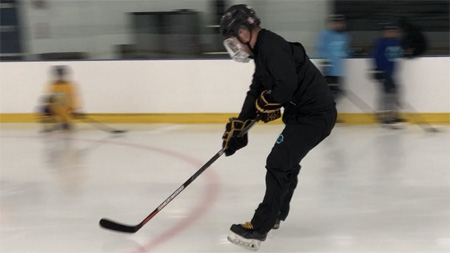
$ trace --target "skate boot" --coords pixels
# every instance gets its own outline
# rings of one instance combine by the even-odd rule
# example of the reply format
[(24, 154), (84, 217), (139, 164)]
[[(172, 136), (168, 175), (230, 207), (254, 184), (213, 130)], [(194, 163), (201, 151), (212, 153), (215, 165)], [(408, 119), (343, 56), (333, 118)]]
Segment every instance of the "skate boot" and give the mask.
[(398, 116), (397, 116), (393, 118), (393, 122), (396, 123), (402, 123), (406, 122), (406, 120)]
[(72, 125), (68, 123), (62, 123), (61, 126), (62, 130), (64, 130), (68, 131), (72, 130)]
[(405, 120), (404, 119), (399, 117), (399, 116), (396, 112), (388, 111), (390, 112), (385, 112), (381, 120), (382, 127), (392, 129), (398, 130), (399, 129), (403, 129)]
[(251, 250), (255, 251), (259, 249), (261, 242), (266, 240), (267, 234), (268, 233), (262, 234), (253, 229), (253, 225), (249, 222), (244, 223), (246, 224), (233, 224), (230, 229), (232, 233), (227, 237), (229, 241), (237, 245), (245, 248)]
[(387, 118), (389, 119), (385, 119), (382, 123), (382, 127), (390, 129), (399, 130), (404, 128), (404, 124), (401, 123), (404, 122), (399, 119), (391, 118)]

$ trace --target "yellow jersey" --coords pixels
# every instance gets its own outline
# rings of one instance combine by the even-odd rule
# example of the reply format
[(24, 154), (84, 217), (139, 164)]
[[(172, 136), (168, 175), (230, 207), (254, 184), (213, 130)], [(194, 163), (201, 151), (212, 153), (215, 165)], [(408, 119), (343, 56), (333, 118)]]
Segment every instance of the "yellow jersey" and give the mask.
[(49, 94), (51, 97), (52, 103), (56, 106), (75, 108), (78, 106), (78, 102), (76, 96), (76, 92), (74, 86), (71, 82), (65, 81), (56, 81), (52, 83), (51, 83), (49, 87)]

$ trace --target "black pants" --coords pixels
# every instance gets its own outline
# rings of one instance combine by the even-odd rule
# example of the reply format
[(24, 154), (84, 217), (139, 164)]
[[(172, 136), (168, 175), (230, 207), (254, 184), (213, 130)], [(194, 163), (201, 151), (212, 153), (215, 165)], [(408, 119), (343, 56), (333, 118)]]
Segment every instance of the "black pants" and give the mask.
[(386, 117), (395, 117), (398, 112), (400, 107), (399, 94), (399, 88), (393, 75), (391, 74), (384, 73), (381, 79), (379, 79), (381, 86), (380, 102), (379, 109), (380, 113), (395, 114), (393, 115), (389, 115)]
[(397, 85), (395, 81), (394, 76), (391, 74), (384, 74), (383, 77), (384, 77), (381, 81), (381, 82), (383, 86), (383, 91), (386, 93), (396, 93), (397, 89)]
[(329, 135), (335, 124), (337, 112), (335, 108), (327, 111), (308, 116), (297, 116), (287, 117), (286, 126), (278, 138), (272, 150), (267, 159), (266, 167), (267, 171), (265, 180), (266, 182), (266, 192), (263, 200), (256, 210), (251, 222), (254, 228), (261, 233), (266, 233), (270, 231), (275, 223), (277, 218), (283, 220), (287, 217), (289, 210), (290, 202), (298, 182), (298, 176), (301, 167), (300, 163), (307, 153), (317, 145)]

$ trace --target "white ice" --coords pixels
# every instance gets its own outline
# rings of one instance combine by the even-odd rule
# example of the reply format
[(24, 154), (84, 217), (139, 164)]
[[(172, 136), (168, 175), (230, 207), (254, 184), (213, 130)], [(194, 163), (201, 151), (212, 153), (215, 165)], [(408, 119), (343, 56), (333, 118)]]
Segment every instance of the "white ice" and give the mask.
[[(219, 150), (224, 126), (220, 124), (184, 125), (159, 124), (111, 125), (116, 128), (125, 128), (131, 131), (121, 135), (113, 135), (82, 124), (74, 133), (38, 133), (38, 126), (33, 124), (2, 124), (0, 134), (0, 183), (1, 191), (0, 214), (0, 252), (124, 252), (250, 252), (230, 243), (226, 238), (231, 224), (248, 221), (264, 194), (265, 159), (283, 126), (258, 124), (251, 132), (249, 145), (230, 157), (221, 157), (168, 205), (135, 234), (126, 234), (108, 231), (99, 227), (98, 223), (101, 218), (106, 217), (128, 224), (137, 224), (148, 215)], [(441, 133), (427, 133), (417, 126), (411, 125), (403, 130), (389, 130), (374, 126), (355, 126), (337, 125), (330, 137), (309, 153), (303, 161), (298, 187), (293, 199), (290, 215), (279, 230), (271, 231), (266, 241), (261, 245), (259, 252), (406, 252), (411, 253), (450, 252), (450, 127), (441, 125)]]

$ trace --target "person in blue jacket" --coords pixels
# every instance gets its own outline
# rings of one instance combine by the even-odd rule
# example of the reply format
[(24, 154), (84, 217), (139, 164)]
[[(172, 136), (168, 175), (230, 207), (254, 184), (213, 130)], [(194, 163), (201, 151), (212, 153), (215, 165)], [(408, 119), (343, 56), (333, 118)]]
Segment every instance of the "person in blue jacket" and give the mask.
[(395, 76), (397, 69), (398, 59), (402, 57), (402, 50), (400, 38), (400, 32), (397, 24), (387, 23), (382, 26), (382, 36), (378, 39), (375, 42), (373, 53), (373, 59), (375, 67), (375, 78), (381, 85), (380, 108), (379, 107), (378, 118), (382, 124), (392, 124), (404, 121), (399, 117), (398, 110), (400, 106), (398, 97), (399, 89)]
[(350, 48), (349, 47), (351, 40), (350, 36), (346, 31), (346, 26), (345, 17), (342, 15), (330, 15), (329, 20), (328, 29), (321, 31), (317, 42), (318, 58), (322, 59), (322, 72), (327, 82), (335, 101), (342, 95), (342, 84), (345, 71), (345, 59), (349, 57)]

